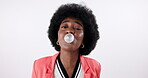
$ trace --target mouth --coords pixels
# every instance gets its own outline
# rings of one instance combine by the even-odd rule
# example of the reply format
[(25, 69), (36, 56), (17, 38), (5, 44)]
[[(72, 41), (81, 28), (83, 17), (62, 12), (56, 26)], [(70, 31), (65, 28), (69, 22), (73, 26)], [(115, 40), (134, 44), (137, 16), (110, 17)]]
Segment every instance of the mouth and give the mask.
[(69, 33), (70, 34), (66, 34), (64, 37), (64, 41), (68, 43), (72, 43), (74, 40), (75, 39), (73, 34)]

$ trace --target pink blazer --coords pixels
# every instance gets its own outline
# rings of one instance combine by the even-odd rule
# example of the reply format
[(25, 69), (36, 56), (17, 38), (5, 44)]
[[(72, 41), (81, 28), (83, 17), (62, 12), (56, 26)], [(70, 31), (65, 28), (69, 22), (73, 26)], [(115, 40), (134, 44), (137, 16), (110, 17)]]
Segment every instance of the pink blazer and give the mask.
[[(55, 54), (55, 55), (42, 58), (35, 61), (34, 64), (32, 74), (32, 78), (54, 78), (54, 68), (56, 57), (57, 57), (59, 53)], [(82, 68), (84, 72), (84, 78), (100, 78), (100, 72), (101, 68), (100, 63), (99, 63), (93, 59), (87, 57), (81, 56), (80, 57), (80, 61), (82, 65)]]

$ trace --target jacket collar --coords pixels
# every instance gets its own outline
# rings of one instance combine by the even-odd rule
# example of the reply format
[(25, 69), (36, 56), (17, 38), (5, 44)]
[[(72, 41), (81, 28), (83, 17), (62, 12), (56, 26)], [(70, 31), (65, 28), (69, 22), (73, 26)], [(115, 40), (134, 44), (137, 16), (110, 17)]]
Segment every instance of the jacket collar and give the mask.
[(49, 62), (47, 65), (46, 73), (45, 78), (54, 78), (54, 71), (55, 63), (56, 59), (59, 54), (59, 53), (56, 54), (48, 58), (47, 62)]
[(87, 73), (90, 67), (89, 66), (86, 60), (83, 56), (80, 56), (80, 58), (84, 72), (85, 73)]
[(48, 59), (48, 63), (49, 62), (47, 66), (47, 68), (49, 71), (49, 72), (53, 73), (55, 64), (56, 59), (59, 54), (59, 53), (54, 54), (56, 55), (50, 56), (52, 57)]
[(91, 70), (89, 65), (85, 57), (84, 56), (80, 56), (81, 64), (82, 62), (82, 67), (84, 71), (84, 78), (90, 78), (91, 74)]

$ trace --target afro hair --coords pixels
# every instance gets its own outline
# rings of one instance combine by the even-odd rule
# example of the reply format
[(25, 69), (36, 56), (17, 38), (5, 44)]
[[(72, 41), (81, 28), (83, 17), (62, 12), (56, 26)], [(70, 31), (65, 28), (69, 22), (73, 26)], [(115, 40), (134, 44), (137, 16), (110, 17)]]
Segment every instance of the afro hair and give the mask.
[(85, 6), (83, 6), (79, 4), (72, 3), (70, 4), (65, 4), (60, 6), (56, 11), (51, 19), (50, 24), (48, 31), (48, 36), (50, 40), (53, 47), (58, 51), (60, 51), (60, 46), (56, 44), (56, 43), (58, 39), (58, 31), (61, 23), (64, 19), (68, 17), (73, 18), (75, 18), (81, 21), (82, 21), (84, 28), (84, 37), (83, 42), (85, 46), (84, 48), (79, 48), (79, 54), (83, 55), (87, 55), (91, 53), (90, 52), (95, 48), (98, 38), (99, 40), (99, 36), (98, 25), (96, 23), (95, 17), (91, 10)]

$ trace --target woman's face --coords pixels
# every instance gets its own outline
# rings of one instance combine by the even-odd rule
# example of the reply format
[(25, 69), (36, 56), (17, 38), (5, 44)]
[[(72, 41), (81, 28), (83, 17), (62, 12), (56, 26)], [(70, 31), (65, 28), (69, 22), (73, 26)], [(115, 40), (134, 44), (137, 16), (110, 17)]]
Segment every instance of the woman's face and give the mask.
[[(61, 23), (60, 26), (58, 33), (58, 41), (60, 46), (62, 50), (69, 51), (78, 51), (80, 46), (81, 46), (81, 45), (83, 41), (84, 34), (84, 30), (82, 22), (80, 20), (69, 18), (64, 19)], [(67, 34), (69, 33), (73, 34), (75, 39), (74, 40), (72, 43), (68, 43), (64, 41), (64, 36)]]

